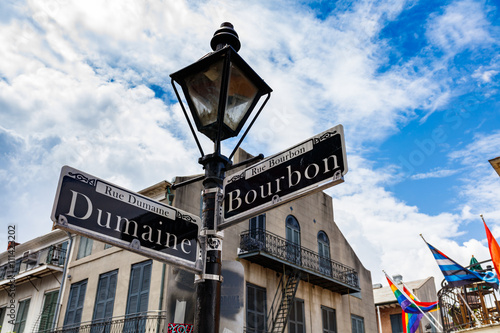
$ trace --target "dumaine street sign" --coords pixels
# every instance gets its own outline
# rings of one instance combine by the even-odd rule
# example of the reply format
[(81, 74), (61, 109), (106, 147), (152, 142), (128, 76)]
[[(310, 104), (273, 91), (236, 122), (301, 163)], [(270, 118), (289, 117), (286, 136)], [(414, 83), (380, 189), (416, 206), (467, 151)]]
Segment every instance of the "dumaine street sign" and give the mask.
[(298, 198), (327, 188), (343, 182), (343, 176), (348, 172), (343, 129), (342, 125), (338, 125), (330, 129), (278, 154), (269, 157), (241, 171), (226, 177), (223, 184), (224, 190), (223, 212), (222, 221), (218, 226), (221, 230), (265, 211)]
[(201, 222), (199, 217), (193, 215), (122, 188), (73, 168), (64, 165), (62, 169), (51, 218), (55, 222), (55, 227), (131, 251), (170, 264), (180, 267), (195, 273), (201, 272), (201, 268), (197, 262), (199, 255), (198, 233)]

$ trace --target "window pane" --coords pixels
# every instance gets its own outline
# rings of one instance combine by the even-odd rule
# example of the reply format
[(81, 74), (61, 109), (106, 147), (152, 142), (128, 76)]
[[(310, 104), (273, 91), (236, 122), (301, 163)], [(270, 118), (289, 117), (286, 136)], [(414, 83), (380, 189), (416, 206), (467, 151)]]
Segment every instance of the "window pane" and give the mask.
[(261, 290), (258, 290), (256, 296), (257, 294), (257, 298), (256, 302), (257, 308), (256, 307), (257, 312), (262, 313), (264, 313), (265, 309), (265, 300), (266, 302), (265, 296), (265, 292)]
[(323, 327), (323, 333), (337, 333), (336, 330), (336, 324), (335, 311), (334, 309), (322, 306), (321, 309), (322, 309)]
[(248, 302), (247, 308), (250, 310), (256, 310), (256, 306), (255, 302), (256, 296), (255, 297), (256, 292), (255, 288), (251, 287), (250, 289), (250, 287), (246, 289), (248, 294), (247, 297), (247, 304)]
[(247, 333), (260, 333), (265, 332), (266, 328), (266, 292), (265, 288), (259, 287), (251, 284), (247, 284), (247, 298), (246, 317), (246, 321)]
[(92, 250), (93, 242), (93, 240), (82, 236), (81, 235), (80, 240), (79, 247), (77, 257), (77, 259), (80, 259), (90, 255)]
[(352, 332), (355, 333), (364, 333), (364, 319), (361, 317), (354, 315), (351, 316), (352, 322)]
[(392, 333), (403, 333), (402, 316), (401, 314), (391, 314), (390, 317)]
[(294, 299), (292, 308), (291, 310), (288, 324), (289, 328), (289, 333), (293, 332), (300, 333), (305, 333), (305, 328), (304, 305), (304, 301), (300, 299)]

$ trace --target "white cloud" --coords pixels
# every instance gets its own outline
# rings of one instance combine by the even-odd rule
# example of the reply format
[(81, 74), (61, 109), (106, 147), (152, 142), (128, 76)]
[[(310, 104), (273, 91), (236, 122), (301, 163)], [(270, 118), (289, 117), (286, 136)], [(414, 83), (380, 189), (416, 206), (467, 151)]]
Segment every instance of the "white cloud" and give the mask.
[(435, 16), (433, 20), (430, 20), (429, 27), (427, 33), (428, 39), (435, 45), (451, 55), (455, 54), (466, 48), (489, 43), (494, 41), (488, 30), (489, 23), (486, 19), (484, 10), (481, 2), (469, 0), (463, 1), (454, 1), (444, 9), (443, 15)]
[[(200, 173), (197, 150), (178, 104), (172, 102), (169, 74), (193, 62), (210, 51), (209, 40), (221, 22), (230, 21), (234, 24), (242, 43), (241, 55), (274, 90), (271, 99), (243, 145), (251, 153), (273, 154), (340, 123), (344, 124), (349, 156), (349, 171), (346, 182), (328, 191), (335, 197), (335, 219), (363, 262), (373, 272), (374, 282), (381, 282), (380, 268), (415, 279), (430, 275), (441, 276), (425, 244), (418, 237), (419, 232), (459, 262), (467, 260), (471, 251), (479, 257), (486, 255), (484, 245), (476, 241), (459, 244), (448, 239), (461, 234), (462, 219), (471, 219), (479, 206), (487, 208), (484, 213), (500, 215), (487, 203), (499, 195), (486, 178), (459, 189), (466, 200), (456, 212), (428, 215), (398, 199), (385, 188), (398, 181), (398, 170), (394, 165), (378, 170), (365, 156), (366, 150), (378, 149), (372, 142), (381, 142), (422, 113), (440, 110), (453, 96), (451, 83), (441, 76), (448, 63), (432, 57), (424, 50), (380, 73), (380, 66), (385, 64), (390, 43), (379, 38), (387, 20), (395, 20), (402, 11), (413, 5), (400, 2), (357, 2), (344, 12), (335, 12), (322, 22), (296, 2), (206, 1), (202, 2), (170, 1), (47, 2), (31, 0), (24, 7), (16, 8), (18, 15), (0, 23), (0, 107), (0, 139), (16, 149), (1, 157), (0, 187), (10, 197), (0, 201), (1, 222), (19, 221), (21, 242), (50, 230), (49, 216), (61, 165), (67, 164), (136, 191), (173, 176)], [(491, 40), (480, 4), (464, 1), (451, 4), (429, 21), (427, 37), (437, 46), (450, 53)], [(478, 139), (475, 145), (449, 156), (469, 169), (479, 160), (487, 164), (483, 156), (473, 156), (467, 151), (493, 153), (486, 141), (500, 142), (498, 134)], [(475, 75), (487, 83), (497, 74), (495, 67), (486, 67)], [(454, 172), (447, 167), (414, 177), (443, 177)], [(153, 83), (167, 92), (161, 100), (149, 88)], [(202, 144), (210, 151), (210, 142), (202, 137)], [(223, 146), (229, 150), (233, 140)], [(416, 259), (418, 264), (422, 268), (415, 272)]]
[(431, 178), (439, 178), (446, 177), (454, 175), (459, 172), (461, 171), (459, 170), (439, 169), (441, 170), (435, 170), (425, 173), (416, 174), (411, 176), (410, 178), (416, 180), (426, 179)]
[(494, 70), (485, 70), (482, 68), (481, 68), (477, 70), (472, 74), (472, 77), (481, 79), (484, 83), (489, 83), (493, 80), (491, 79), (496, 76), (499, 72), (500, 71)]

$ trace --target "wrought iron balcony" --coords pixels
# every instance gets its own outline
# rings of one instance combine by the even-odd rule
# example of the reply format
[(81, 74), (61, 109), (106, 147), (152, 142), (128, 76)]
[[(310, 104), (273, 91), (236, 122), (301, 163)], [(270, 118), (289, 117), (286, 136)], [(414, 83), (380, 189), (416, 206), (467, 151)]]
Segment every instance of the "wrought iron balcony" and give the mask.
[(191, 333), (193, 329), (193, 325), (189, 324), (172, 323), (168, 323), (166, 319), (166, 315), (164, 311), (150, 311), (144, 313), (122, 316), (82, 323), (78, 325), (68, 326), (49, 331), (43, 331), (43, 333), (165, 333), (170, 332), (175, 333), (180, 332)]
[[(27, 251), (20, 257), (16, 259), (14, 263), (10, 264), (8, 263), (0, 266), (0, 281), (2, 280), (14, 278), (17, 276), (29, 274), (24, 272), (37, 270), (33, 273), (40, 273), (37, 271), (44, 271), (48, 264), (53, 267), (61, 267), (61, 271), (64, 265), (66, 257), (66, 250), (59, 246), (53, 245), (34, 252)], [(17, 284), (19, 282), (16, 277)]]
[[(489, 332), (496, 332), (500, 331), (500, 303), (498, 300), (493, 286), (485, 282), (480, 281), (459, 287), (450, 287), (444, 279), (441, 284), (442, 289), (438, 291), (439, 307), (441, 314), (441, 322), (443, 326), (443, 332), (456, 332), (481, 330), (481, 326), (490, 328)], [(484, 270), (476, 268), (481, 268), (481, 264), (491, 263), (492, 259), (490, 259), (465, 267), (471, 270), (471, 266), (476, 266), (475, 269), (479, 272), (492, 271), (491, 266)]]
[(357, 272), (352, 268), (328, 258), (320, 256), (315, 252), (288, 241), (285, 239), (274, 234), (261, 229), (257, 229), (244, 232), (240, 235), (240, 248), (239, 257), (282, 273), (284, 269), (299, 269), (303, 272), (308, 273), (303, 275), (303, 279), (311, 283), (342, 294), (355, 293), (360, 291), (358, 276)]

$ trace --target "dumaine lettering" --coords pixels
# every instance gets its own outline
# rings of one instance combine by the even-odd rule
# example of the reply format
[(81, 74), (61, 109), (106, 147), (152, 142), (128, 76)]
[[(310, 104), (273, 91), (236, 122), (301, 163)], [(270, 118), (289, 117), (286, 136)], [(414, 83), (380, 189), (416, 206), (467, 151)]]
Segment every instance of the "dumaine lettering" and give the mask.
[[(141, 224), (131, 219), (117, 215), (114, 215), (110, 212), (97, 208), (94, 209), (94, 205), (91, 199), (83, 193), (71, 190), (72, 194), (71, 202), (69, 210), (66, 214), (70, 217), (80, 220), (88, 220), (97, 211), (97, 217), (95, 221), (96, 225), (106, 230), (120, 233), (151, 244), (151, 246), (159, 246), (181, 251), (185, 254), (191, 253), (193, 244), (190, 239), (185, 238), (179, 240), (177, 235), (167, 232), (157, 228), (156, 229), (146, 224)], [(77, 202), (79, 203), (78, 207), (87, 207), (86, 212), (81, 212), (77, 215), (74, 208), (77, 207)], [(163, 225), (164, 221), (158, 221), (159, 226)], [(103, 230), (104, 235), (110, 233)], [(135, 206), (139, 203), (134, 202)], [(149, 210), (148, 207), (143, 209)]]

